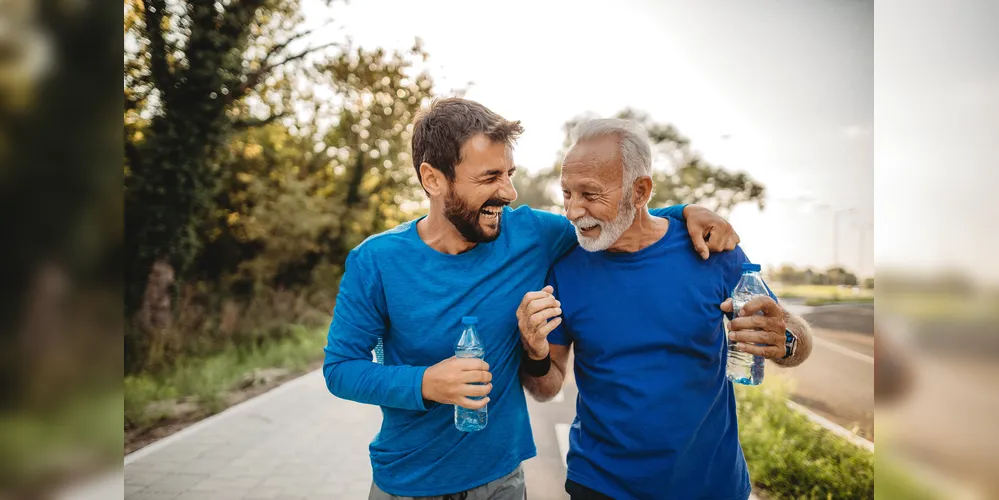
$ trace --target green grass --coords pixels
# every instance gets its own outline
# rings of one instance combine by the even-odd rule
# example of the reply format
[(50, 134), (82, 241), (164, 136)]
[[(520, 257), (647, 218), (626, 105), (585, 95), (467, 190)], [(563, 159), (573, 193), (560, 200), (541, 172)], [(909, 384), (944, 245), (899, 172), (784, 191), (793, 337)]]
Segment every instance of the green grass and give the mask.
[(768, 497), (776, 500), (789, 499), (874, 499), (874, 454), (858, 447), (820, 427), (786, 405), (788, 390), (785, 382), (776, 377), (771, 377), (761, 386), (754, 387), (736, 386), (740, 439), (754, 485), (766, 490)]
[(289, 337), (269, 343), (263, 347), (243, 348), (230, 347), (217, 354), (208, 357), (183, 359), (177, 362), (172, 368), (156, 374), (145, 374), (124, 377), (124, 412), (126, 429), (136, 429), (146, 427), (165, 417), (164, 412), (151, 409), (149, 404), (160, 401), (181, 400), (195, 402), (205, 413), (215, 413), (225, 408), (225, 393), (237, 386), (247, 375), (258, 369), (279, 368), (294, 372), (301, 372), (310, 364), (322, 359), (322, 350), (327, 338), (322, 333), (302, 327), (294, 327)]

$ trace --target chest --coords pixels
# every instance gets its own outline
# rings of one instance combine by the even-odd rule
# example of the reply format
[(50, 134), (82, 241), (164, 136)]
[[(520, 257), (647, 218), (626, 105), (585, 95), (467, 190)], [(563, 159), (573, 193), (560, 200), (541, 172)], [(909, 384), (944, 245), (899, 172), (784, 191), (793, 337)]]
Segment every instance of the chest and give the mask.
[(389, 326), (384, 344), (413, 364), (432, 364), (452, 356), (462, 330), (461, 322), (462, 316), (476, 316), (479, 320), (477, 331), (484, 345), (486, 361), (492, 363), (513, 351), (519, 341), (516, 312), (524, 293), (543, 288), (549, 259), (539, 249), (524, 247), (488, 254), (479, 259), (443, 266), (432, 262), (389, 269), (396, 279), (394, 285), (385, 289)]
[(667, 260), (635, 263), (605, 262), (597, 261), (589, 263), (587, 271), (558, 274), (559, 297), (564, 311), (566, 329), (578, 352), (594, 359), (606, 356), (619, 359), (632, 356), (638, 359), (653, 352), (660, 360), (665, 356), (691, 357), (713, 362), (719, 359), (726, 344), (722, 312), (719, 307), (727, 295), (721, 273), (699, 262), (684, 263), (689, 266), (681, 270)]

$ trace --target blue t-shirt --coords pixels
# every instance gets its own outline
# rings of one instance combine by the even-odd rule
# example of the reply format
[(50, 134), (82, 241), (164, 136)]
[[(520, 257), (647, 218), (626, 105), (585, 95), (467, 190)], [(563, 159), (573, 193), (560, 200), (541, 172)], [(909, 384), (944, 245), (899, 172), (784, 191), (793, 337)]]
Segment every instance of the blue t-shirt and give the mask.
[(588, 252), (578, 247), (554, 265), (547, 278), (562, 306), (564, 322), (548, 336), (549, 343), (574, 346), (574, 376), (578, 387), (577, 414), (569, 433), (568, 478), (580, 484), (617, 499), (674, 499), (746, 500), (752, 488), (739, 440), (733, 386), (726, 378), (727, 339), (720, 307), (741, 277), (741, 264), (748, 261), (740, 247), (731, 252), (713, 253), (706, 261), (697, 256), (683, 222), (670, 218), (668, 230), (661, 240), (635, 253)]
[[(369, 447), (374, 483), (386, 493), (403, 496), (430, 496), (461, 492), (502, 477), (536, 454), (524, 394), (519, 379), (519, 335), (515, 311), (525, 293), (543, 288), (544, 277), (553, 262), (577, 245), (574, 228), (564, 216), (523, 207), (504, 210), (499, 238), (458, 255), (445, 255), (431, 248), (419, 238), (416, 219), (368, 239), (349, 253), (329, 330), (323, 371), (329, 390), (340, 398), (381, 406), (383, 417), (381, 428)], [(493, 386), (488, 407), (489, 421), (485, 430), (467, 433), (456, 430), (453, 419), (454, 406), (423, 401), (421, 390), (423, 374), (426, 368), (454, 355), (454, 347), (461, 333), (461, 316), (478, 316), (478, 332), (485, 346), (485, 360), (490, 366)], [(657, 216), (682, 216), (683, 205), (652, 211)], [(384, 365), (372, 362), (372, 351), (382, 338)]]

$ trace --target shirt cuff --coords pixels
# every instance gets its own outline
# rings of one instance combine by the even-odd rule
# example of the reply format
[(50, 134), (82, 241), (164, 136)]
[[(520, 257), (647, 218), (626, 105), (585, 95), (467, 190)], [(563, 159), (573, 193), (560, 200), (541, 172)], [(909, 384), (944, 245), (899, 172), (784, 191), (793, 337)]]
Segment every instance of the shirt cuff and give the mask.
[(428, 367), (415, 367), (411, 381), (412, 392), (411, 393), (411, 402), (414, 409), (421, 411), (428, 411), (437, 407), (439, 403), (422, 398), (422, 383), (424, 374)]

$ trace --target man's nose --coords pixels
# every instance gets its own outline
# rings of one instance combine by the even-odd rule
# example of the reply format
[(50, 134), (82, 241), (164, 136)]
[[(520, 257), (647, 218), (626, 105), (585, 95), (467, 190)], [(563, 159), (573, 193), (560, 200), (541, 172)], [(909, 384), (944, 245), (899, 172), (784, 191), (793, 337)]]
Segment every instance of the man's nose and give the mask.
[(518, 194), (514, 186), (511, 178), (508, 175), (505, 179), (505, 181), (501, 187), (499, 193), (500, 197), (509, 203), (511, 203), (517, 199)]
[(568, 199), (565, 204), (567, 218), (571, 221), (576, 220), (585, 215), (585, 210), (576, 203)]

